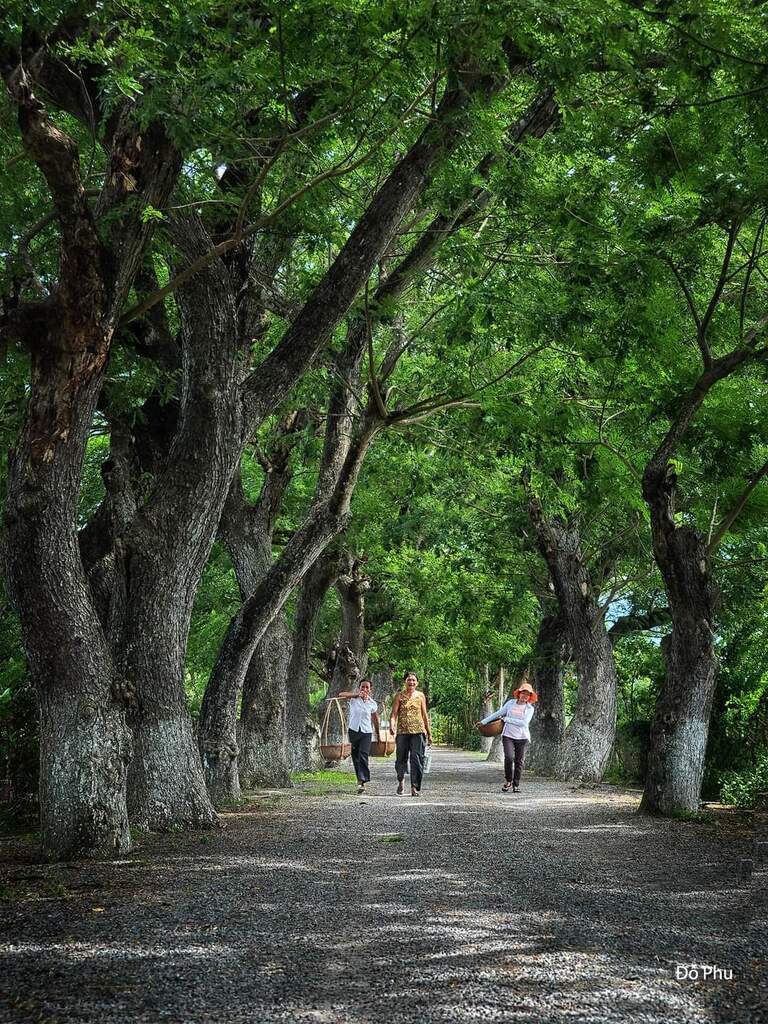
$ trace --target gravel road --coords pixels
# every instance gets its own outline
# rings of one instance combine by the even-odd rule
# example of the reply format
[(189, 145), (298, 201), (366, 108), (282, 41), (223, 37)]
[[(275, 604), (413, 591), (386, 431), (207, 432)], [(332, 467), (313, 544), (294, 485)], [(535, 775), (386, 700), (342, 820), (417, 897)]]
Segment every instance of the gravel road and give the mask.
[[(502, 794), (500, 769), (466, 753), (439, 750), (419, 798), (395, 796), (393, 762), (375, 761), (371, 795), (359, 799), (348, 785), (330, 792), (308, 784), (283, 794), (260, 794), (244, 812), (225, 816), (226, 828), (216, 834), (151, 836), (124, 860), (95, 865), (40, 866), (29, 842), (0, 842), (0, 1021), (124, 1023), (137, 1022), (368, 1024), (499, 1021), (685, 1024), (689, 1022), (768, 1022), (768, 940), (765, 917), (766, 870), (741, 883), (738, 861), (751, 853), (750, 832), (737, 816), (725, 815), (713, 824), (651, 820), (635, 815), (639, 793), (610, 787), (582, 789), (526, 775), (520, 794)], [(699, 979), (676, 978), (677, 966), (699, 964)], [(704, 966), (733, 974), (704, 977)]]

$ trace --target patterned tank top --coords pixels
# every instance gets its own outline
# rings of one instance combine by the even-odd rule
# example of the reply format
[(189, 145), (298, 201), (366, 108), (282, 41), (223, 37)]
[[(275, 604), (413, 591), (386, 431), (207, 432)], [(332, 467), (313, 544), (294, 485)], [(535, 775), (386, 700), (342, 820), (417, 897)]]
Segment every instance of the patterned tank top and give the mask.
[(410, 698), (403, 692), (400, 696), (397, 723), (397, 732), (405, 734), (416, 734), (426, 732), (421, 712), (422, 702), (422, 694), (416, 690)]

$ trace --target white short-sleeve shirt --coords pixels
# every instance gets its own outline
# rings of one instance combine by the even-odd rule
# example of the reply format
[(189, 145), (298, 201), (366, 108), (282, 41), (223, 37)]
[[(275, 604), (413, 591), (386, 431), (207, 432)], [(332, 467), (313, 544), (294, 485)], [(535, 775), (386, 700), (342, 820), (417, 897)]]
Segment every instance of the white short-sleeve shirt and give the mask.
[(377, 702), (369, 697), (366, 701), (360, 697), (350, 698), (349, 707), (348, 729), (369, 733), (373, 732), (371, 717), (373, 713), (377, 712), (378, 706)]

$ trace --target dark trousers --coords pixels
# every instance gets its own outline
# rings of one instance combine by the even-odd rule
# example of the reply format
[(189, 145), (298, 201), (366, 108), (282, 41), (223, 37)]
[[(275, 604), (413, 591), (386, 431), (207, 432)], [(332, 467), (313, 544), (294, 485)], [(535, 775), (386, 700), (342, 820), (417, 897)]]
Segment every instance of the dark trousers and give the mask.
[(427, 736), (423, 733), (411, 734), (403, 734), (396, 735), (396, 772), (398, 781), (403, 781), (406, 766), (410, 756), (410, 763), (409, 768), (411, 785), (417, 789), (421, 789), (423, 770), (423, 762)]
[(514, 739), (503, 735), (502, 740), (504, 752), (504, 763), (505, 781), (513, 783), (516, 787), (519, 783), (527, 751), (530, 741), (526, 739)]
[(349, 729), (348, 733), (351, 746), (351, 755), (358, 783), (366, 783), (370, 781), (369, 758), (372, 739), (372, 733)]

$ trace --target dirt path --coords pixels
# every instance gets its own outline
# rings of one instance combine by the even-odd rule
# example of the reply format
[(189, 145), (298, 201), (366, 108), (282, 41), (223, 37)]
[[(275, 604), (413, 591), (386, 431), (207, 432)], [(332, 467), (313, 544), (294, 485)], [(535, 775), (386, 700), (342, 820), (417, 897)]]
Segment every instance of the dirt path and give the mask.
[[(281, 796), (263, 796), (243, 814), (227, 816), (227, 829), (212, 836), (173, 835), (144, 839), (129, 858), (107, 864), (45, 867), (33, 863), (30, 845), (0, 843), (4, 900), (0, 900), (0, 1020), (66, 1022), (308, 1022), (350, 1024), (464, 1021), (597, 1022), (768, 1022), (768, 993), (764, 871), (747, 884), (738, 882), (738, 861), (749, 854), (748, 833), (730, 825), (647, 820), (636, 816), (637, 794), (614, 789), (582, 790), (528, 776), (519, 795), (501, 794), (499, 769), (465, 753), (439, 751), (420, 798), (396, 797), (392, 762), (374, 761), (372, 795), (361, 800), (348, 785), (330, 793), (306, 785)], [(733, 972), (733, 979), (677, 980), (676, 966), (696, 963)]]

